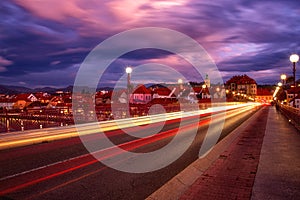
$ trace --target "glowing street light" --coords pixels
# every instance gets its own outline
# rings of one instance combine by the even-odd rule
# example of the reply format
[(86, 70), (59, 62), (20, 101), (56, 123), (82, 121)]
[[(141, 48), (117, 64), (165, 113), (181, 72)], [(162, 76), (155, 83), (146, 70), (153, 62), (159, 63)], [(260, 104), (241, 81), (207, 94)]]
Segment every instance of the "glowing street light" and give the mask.
[(128, 95), (127, 99), (128, 97), (128, 103), (130, 99), (130, 94), (131, 90), (130, 92), (131, 87), (131, 83), (130, 79), (131, 77), (132, 69), (129, 65), (128, 68), (127, 66), (125, 70), (127, 74), (127, 94), (128, 92), (127, 96)]
[(281, 87), (283, 85), (282, 82), (278, 82), (278, 86)]
[(283, 84), (285, 84), (286, 78), (287, 78), (286, 74), (281, 74), (280, 78), (281, 78)]
[[(298, 62), (299, 58), (300, 57), (296, 54), (292, 54), (290, 57), (290, 60), (293, 64), (293, 71), (294, 87), (294, 93), (293, 97), (295, 97), (296, 93), (296, 62)], [(293, 102), (293, 107), (295, 107), (295, 98)]]
[(126, 72), (127, 74), (131, 74), (132, 72), (132, 68), (130, 67), (126, 67)]
[(126, 67), (125, 72), (126, 70), (127, 76), (127, 88), (129, 88), (131, 83), (130, 82), (130, 76), (132, 72), (132, 68), (130, 67)]
[(296, 54), (292, 54), (290, 57), (290, 61), (293, 63), (294, 63), (298, 62), (299, 58), (300, 57)]
[(178, 79), (178, 83), (180, 87), (180, 90), (184, 89), (183, 88), (183, 80), (182, 79)]

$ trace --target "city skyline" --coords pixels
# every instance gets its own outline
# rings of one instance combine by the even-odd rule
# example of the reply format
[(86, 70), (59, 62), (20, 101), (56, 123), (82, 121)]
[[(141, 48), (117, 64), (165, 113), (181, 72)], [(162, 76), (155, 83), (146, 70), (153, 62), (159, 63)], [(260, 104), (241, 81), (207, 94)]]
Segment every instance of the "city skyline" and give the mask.
[[(252, 77), (260, 84), (274, 84), (280, 80), (280, 74), (292, 75), (292, 65), (289, 60), (289, 56), (293, 53), (299, 53), (300, 36), (296, 34), (300, 31), (299, 21), (300, 17), (300, 1), (237, 1), (233, 4), (229, 2), (219, 1), (200, 1), (202, 2), (181, 0), (175, 1), (141, 1), (137, 2), (125, 1), (83, 1), (79, 0), (55, 1), (4, 0), (0, 2), (0, 45), (0, 84), (23, 86), (31, 88), (48, 86), (61, 87), (72, 85), (79, 67), (84, 59), (93, 48), (107, 38), (126, 30), (143, 27), (159, 27), (172, 29), (184, 33), (200, 43), (205, 49), (215, 62), (223, 77), (224, 81), (235, 75), (247, 74)], [(115, 61), (111, 66), (103, 80), (108, 86), (112, 84), (114, 80), (123, 76), (127, 65), (137, 66), (153, 62), (171, 66), (176, 70), (183, 73), (189, 81), (196, 81), (191, 72), (184, 74), (187, 67), (185, 62), (168, 52), (147, 49), (125, 55)], [(300, 74), (297, 69), (296, 76), (299, 80)], [(153, 71), (154, 75), (162, 71)]]

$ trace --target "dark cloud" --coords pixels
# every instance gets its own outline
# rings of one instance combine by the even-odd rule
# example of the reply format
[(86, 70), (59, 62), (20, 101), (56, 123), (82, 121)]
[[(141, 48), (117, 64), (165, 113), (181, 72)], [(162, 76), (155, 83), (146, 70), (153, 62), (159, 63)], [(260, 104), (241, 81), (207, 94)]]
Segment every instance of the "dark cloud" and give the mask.
[(168, 56), (173, 54), (173, 53), (162, 50), (156, 49), (146, 48), (148, 49), (143, 49), (132, 51), (127, 53), (120, 57), (124, 59), (141, 60), (153, 59), (164, 58)]
[[(94, 47), (107, 38), (122, 31), (137, 27), (152, 26), (164, 27), (174, 29), (190, 36), (198, 41), (216, 61), (219, 68), (222, 72), (226, 73), (225, 78), (236, 73), (266, 73), (265, 76), (257, 76), (257, 81), (263, 83), (272, 83), (277, 82), (277, 78), (281, 72), (291, 73), (289, 58), (290, 53), (300, 53), (300, 9), (300, 1), (296, 0), (290, 1), (255, 0), (219, 1), (174, 1), (165, 3), (153, 1), (125, 5), (128, 12), (120, 12), (124, 7), (123, 3), (118, 0), (103, 2), (78, 0), (60, 1), (56, 0), (50, 1), (45, 0), (41, 3), (34, 3), (29, 0), (2, 0), (0, 4), (0, 76), (1, 84), (13, 83), (28, 84), (33, 87), (37, 85), (59, 85), (72, 84), (78, 68), (88, 54)], [(111, 83), (121, 77), (126, 65), (139, 65), (152, 59), (164, 61), (170, 57), (172, 53), (151, 49), (146, 49), (139, 51), (129, 52), (121, 57), (110, 66), (102, 80)], [(184, 64), (174, 63), (179, 72), (186, 72)], [(56, 79), (46, 77), (52, 77), (56, 75)], [(130, 40), (123, 43), (130, 43)], [(189, 73), (192, 78), (193, 73)], [(272, 75), (268, 72), (272, 71)]]

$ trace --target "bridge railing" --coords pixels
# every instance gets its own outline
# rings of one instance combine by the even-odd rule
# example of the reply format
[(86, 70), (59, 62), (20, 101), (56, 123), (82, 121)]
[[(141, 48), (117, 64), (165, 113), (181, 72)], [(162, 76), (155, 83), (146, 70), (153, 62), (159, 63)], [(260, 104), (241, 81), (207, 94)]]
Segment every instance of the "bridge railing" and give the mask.
[(280, 111), (288, 118), (289, 122), (293, 124), (299, 131), (300, 129), (300, 109), (295, 108), (290, 106), (284, 105), (280, 105)]

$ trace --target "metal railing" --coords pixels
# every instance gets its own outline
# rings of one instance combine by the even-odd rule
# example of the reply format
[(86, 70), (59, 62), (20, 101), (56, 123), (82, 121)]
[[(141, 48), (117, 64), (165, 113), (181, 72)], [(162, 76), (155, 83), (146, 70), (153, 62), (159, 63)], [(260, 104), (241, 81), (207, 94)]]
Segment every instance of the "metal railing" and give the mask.
[(300, 129), (300, 109), (295, 108), (290, 106), (284, 105), (280, 105), (279, 108), (282, 113), (288, 118), (289, 122), (293, 124), (299, 131)]

